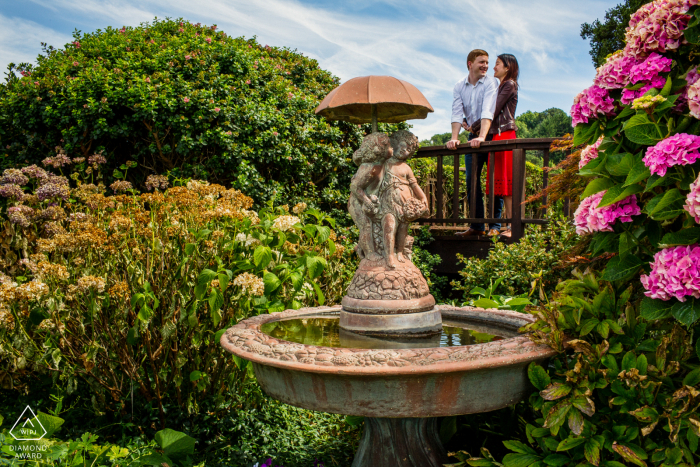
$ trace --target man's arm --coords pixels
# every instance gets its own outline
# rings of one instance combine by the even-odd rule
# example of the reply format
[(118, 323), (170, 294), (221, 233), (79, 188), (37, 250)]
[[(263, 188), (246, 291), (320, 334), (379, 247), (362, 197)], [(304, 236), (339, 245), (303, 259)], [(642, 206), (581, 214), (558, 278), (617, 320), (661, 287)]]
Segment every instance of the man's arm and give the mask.
[(494, 115), (498, 91), (498, 81), (494, 78), (485, 80), (485, 87), (482, 105), (481, 120), (481, 129), (478, 137), (471, 140), (471, 147), (480, 147), (481, 142), (485, 141), (489, 131)]
[(480, 132), (478, 137), (471, 140), (470, 142), (471, 146), (476, 148), (480, 147), (481, 142), (485, 141), (491, 126), (493, 120), (487, 119), (483, 119), (482, 117), (481, 122), (481, 127)]
[(446, 147), (449, 149), (455, 149), (459, 143), (458, 137), (463, 119), (463, 103), (460, 91), (461, 82), (456, 84), (453, 90), (453, 101), (451, 121), (451, 127), (452, 131), (451, 140), (446, 143)]

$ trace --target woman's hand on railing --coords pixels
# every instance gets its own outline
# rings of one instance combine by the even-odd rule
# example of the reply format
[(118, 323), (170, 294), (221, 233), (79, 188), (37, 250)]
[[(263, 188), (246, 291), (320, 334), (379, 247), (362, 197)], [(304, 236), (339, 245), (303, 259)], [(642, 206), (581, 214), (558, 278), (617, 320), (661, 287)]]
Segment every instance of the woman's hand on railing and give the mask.
[(458, 145), (460, 144), (460, 141), (457, 139), (453, 140), (451, 140), (446, 143), (446, 145), (447, 149), (454, 150), (456, 150)]

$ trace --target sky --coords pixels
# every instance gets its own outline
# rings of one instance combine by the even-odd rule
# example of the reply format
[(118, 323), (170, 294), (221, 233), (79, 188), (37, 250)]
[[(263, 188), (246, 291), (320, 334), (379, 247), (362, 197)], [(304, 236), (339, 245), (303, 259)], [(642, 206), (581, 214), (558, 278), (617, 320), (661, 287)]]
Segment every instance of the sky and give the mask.
[(230, 36), (256, 37), (261, 44), (288, 47), (318, 60), (320, 66), (345, 81), (357, 76), (388, 75), (410, 82), (424, 94), (435, 110), (424, 120), (412, 120), (413, 130), (422, 140), (449, 131), (453, 86), (467, 74), (466, 57), (470, 50), (480, 48), (489, 51), (491, 69), (498, 54), (511, 53), (518, 57), (521, 73), (517, 114), (557, 107), (569, 112), (575, 94), (590, 85), (595, 73), (589, 54), (589, 43), (580, 38), (580, 24), (604, 17), (605, 11), (621, 0), (443, 0), (437, 1), (401, 0), (263, 0), (0, 0), (0, 69), (4, 73), (8, 63), (35, 62), (43, 41), (60, 49), (69, 41), (74, 30), (89, 32), (109, 26), (133, 26), (159, 18), (183, 18), (194, 23), (215, 24)]

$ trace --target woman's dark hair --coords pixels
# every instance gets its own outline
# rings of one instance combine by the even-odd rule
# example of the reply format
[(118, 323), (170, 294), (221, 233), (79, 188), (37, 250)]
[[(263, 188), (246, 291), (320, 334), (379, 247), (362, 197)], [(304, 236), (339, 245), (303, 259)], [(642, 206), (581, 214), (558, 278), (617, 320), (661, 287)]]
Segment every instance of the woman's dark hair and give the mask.
[(504, 78), (501, 85), (509, 80), (512, 80), (517, 84), (519, 76), (519, 67), (518, 62), (515, 56), (511, 54), (500, 54), (497, 58), (501, 60), (504, 66), (508, 69)]

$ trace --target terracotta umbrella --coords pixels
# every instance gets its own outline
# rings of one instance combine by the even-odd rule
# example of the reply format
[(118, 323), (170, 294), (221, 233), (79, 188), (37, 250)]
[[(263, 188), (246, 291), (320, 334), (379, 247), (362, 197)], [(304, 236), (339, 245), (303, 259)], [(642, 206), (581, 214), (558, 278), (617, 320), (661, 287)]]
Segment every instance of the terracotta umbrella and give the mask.
[(314, 112), (321, 115), (330, 120), (341, 120), (356, 123), (372, 123), (372, 132), (377, 132), (377, 122), (396, 123), (411, 119), (425, 119), (428, 113), (435, 111), (420, 91), (410, 83), (390, 76), (365, 76), (351, 79), (333, 90), (328, 94)]

